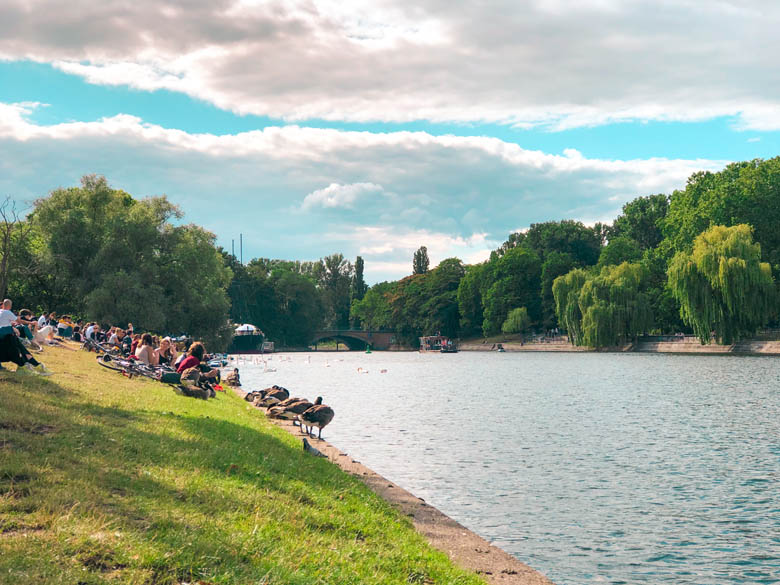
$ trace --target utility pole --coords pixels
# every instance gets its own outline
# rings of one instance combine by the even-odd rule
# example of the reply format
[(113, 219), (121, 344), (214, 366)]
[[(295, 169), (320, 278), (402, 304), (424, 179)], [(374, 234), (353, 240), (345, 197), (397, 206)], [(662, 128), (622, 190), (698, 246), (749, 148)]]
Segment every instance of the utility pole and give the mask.
[(243, 235), (244, 234), (240, 233), (240, 262), (243, 267)]

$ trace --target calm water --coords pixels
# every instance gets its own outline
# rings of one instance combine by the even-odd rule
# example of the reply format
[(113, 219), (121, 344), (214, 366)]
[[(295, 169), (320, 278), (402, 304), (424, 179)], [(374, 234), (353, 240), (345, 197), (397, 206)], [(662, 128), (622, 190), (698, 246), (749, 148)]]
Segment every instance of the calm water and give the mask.
[(780, 359), (768, 357), (692, 356), (625, 354), (463, 353), (452, 355), (403, 353), (276, 354), (267, 364), (278, 371), (265, 373), (260, 366), (241, 365), (245, 388), (260, 388), (276, 383), (312, 400), (321, 394), (337, 415), (323, 434), (329, 441), (562, 585), (597, 583), (664, 583), (685, 584), (780, 583)]

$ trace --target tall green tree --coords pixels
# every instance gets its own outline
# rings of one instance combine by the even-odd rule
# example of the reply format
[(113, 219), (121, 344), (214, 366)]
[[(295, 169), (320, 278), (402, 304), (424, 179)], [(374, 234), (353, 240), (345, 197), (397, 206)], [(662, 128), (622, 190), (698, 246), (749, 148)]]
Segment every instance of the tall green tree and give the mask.
[(530, 317), (535, 323), (541, 317), (540, 287), (541, 265), (538, 255), (523, 247), (516, 247), (508, 251), (502, 256), (491, 262), (489, 278), (491, 283), (483, 298), (483, 335), (488, 336), (498, 334), (510, 310), (520, 306), (527, 307)]
[(652, 315), (646, 293), (646, 274), (642, 264), (625, 262), (617, 266), (606, 266), (589, 277), (583, 285), (579, 295), (579, 307), (582, 315), (581, 344), (592, 347), (607, 347), (621, 345), (641, 334), (646, 333), (652, 325)]
[(457, 299), (460, 318), (460, 330), (462, 336), (472, 336), (481, 334), (484, 319), (483, 310), (483, 297), (491, 283), (489, 279), (489, 267), (487, 262), (465, 267), (465, 274), (459, 284), (457, 292)]
[(761, 246), (753, 241), (751, 226), (742, 224), (733, 227), (713, 226), (695, 238), (692, 252), (678, 252), (670, 264), (668, 272), (670, 289), (681, 305), (681, 314), (684, 321), (691, 326), (703, 344), (709, 343), (712, 335), (720, 344), (729, 344), (752, 334), (775, 314), (776, 289), (770, 265), (761, 261)]
[(361, 300), (368, 290), (368, 286), (364, 279), (364, 261), (361, 256), (357, 256), (355, 261), (352, 279), (350, 296), (352, 301)]
[(353, 269), (351, 263), (345, 259), (342, 254), (336, 253), (325, 257), (321, 261), (321, 271), (319, 277), (319, 284), (322, 296), (322, 301), (325, 313), (324, 317), (326, 327), (337, 329), (346, 329), (349, 325), (350, 303), (351, 305), (350, 292), (353, 276)]
[(684, 190), (674, 192), (671, 197), (668, 215), (663, 222), (663, 233), (674, 251), (690, 251), (695, 238), (704, 231), (713, 225), (731, 226), (747, 224), (753, 227), (753, 240), (761, 245), (762, 259), (772, 265), (775, 278), (780, 274), (780, 212), (780, 156), (766, 160), (758, 159), (729, 164), (720, 172), (698, 172), (690, 177)]
[(576, 269), (556, 279), (553, 286), (559, 322), (565, 327), (573, 344), (593, 347), (607, 347), (619, 345), (647, 331), (652, 325), (652, 315), (646, 292), (646, 270), (642, 265), (625, 262), (616, 266), (606, 265), (600, 271)]
[(391, 317), (392, 311), (389, 300), (389, 296), (395, 284), (396, 283), (382, 282), (371, 287), (361, 299), (353, 301), (351, 309), (351, 317), (359, 322), (364, 330), (375, 330), (392, 326)]
[(566, 330), (570, 342), (580, 346), (582, 339), (582, 313), (579, 300), (582, 289), (589, 276), (588, 272), (582, 269), (574, 269), (566, 274), (556, 278), (553, 283), (552, 290), (556, 306), (556, 312), (559, 324)]
[(37, 254), (34, 262), (46, 276), (39, 281), (49, 287), (52, 301), (45, 309), (79, 314), (86, 318), (112, 324), (134, 323), (137, 328), (170, 333), (186, 333), (203, 339), (215, 350), (223, 349), (228, 335), (227, 324), (229, 301), (226, 291), (232, 275), (215, 244), (215, 236), (196, 225), (173, 225), (170, 219), (181, 219), (181, 212), (163, 196), (137, 200), (128, 193), (111, 188), (104, 177), (89, 174), (83, 178), (81, 186), (55, 190), (48, 197), (38, 200), (30, 217), (37, 233)]
[(413, 274), (424, 274), (428, 272), (429, 266), (429, 259), (426, 246), (422, 246), (413, 254)]
[(614, 238), (627, 238), (635, 242), (641, 250), (656, 248), (663, 238), (661, 226), (669, 211), (669, 196), (664, 194), (658, 194), (647, 196), (639, 197), (625, 204), (622, 209), (622, 214), (615, 219), (608, 238), (611, 243)]

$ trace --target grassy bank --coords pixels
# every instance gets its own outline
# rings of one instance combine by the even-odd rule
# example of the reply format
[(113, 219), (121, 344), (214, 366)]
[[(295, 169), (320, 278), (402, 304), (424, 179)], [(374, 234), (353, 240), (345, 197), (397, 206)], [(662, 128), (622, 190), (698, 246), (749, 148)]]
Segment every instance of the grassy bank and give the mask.
[(215, 584), (484, 583), (452, 566), (444, 554), (431, 549), (409, 523), (357, 480), (330, 463), (302, 453), (299, 441), (266, 421), (258, 411), (230, 393), (207, 402), (178, 396), (167, 386), (144, 380), (130, 380), (98, 366), (90, 353), (49, 348), (43, 360), (57, 374), (47, 379), (0, 371), (0, 584), (66, 583), (71, 584), (120, 583), (157, 585), (191, 583)]

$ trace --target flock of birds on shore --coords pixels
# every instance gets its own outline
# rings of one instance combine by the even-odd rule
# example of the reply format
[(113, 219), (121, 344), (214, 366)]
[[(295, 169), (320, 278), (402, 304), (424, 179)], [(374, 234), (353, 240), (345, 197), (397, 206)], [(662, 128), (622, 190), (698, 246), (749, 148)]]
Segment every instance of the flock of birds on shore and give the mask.
[[(274, 418), (292, 420), (294, 425), (298, 423), (301, 429), (301, 433), (312, 436), (314, 427), (318, 427), (318, 439), (321, 439), (322, 429), (330, 423), (335, 415), (332, 408), (322, 403), (322, 397), (318, 397), (314, 403), (300, 397), (290, 397), (289, 392), (286, 388), (276, 385), (263, 390), (248, 392), (245, 396), (245, 400), (252, 403), (259, 408), (266, 408), (266, 415), (270, 418)], [(306, 446), (306, 438), (303, 445)]]

